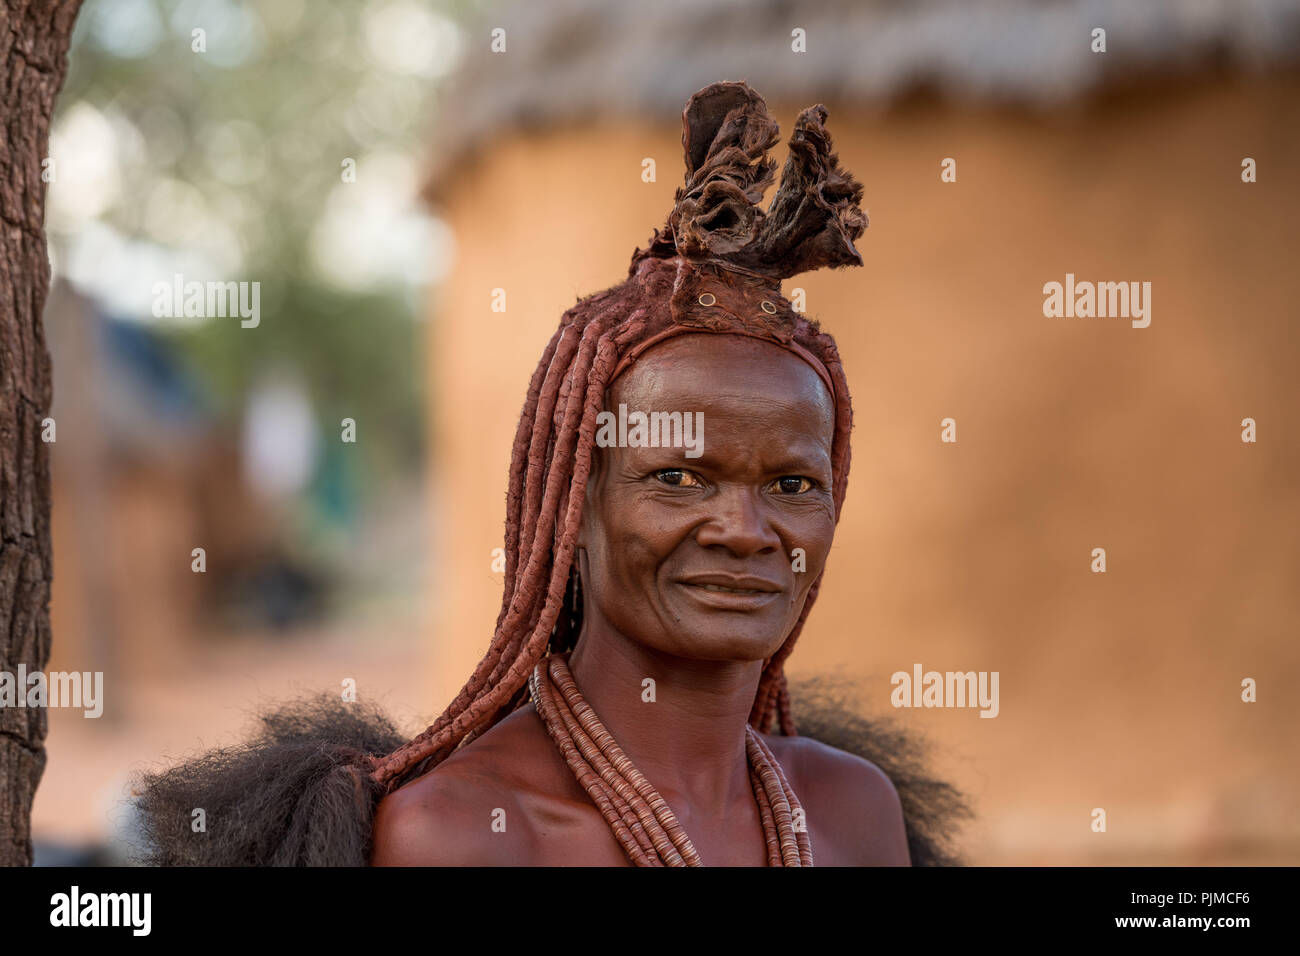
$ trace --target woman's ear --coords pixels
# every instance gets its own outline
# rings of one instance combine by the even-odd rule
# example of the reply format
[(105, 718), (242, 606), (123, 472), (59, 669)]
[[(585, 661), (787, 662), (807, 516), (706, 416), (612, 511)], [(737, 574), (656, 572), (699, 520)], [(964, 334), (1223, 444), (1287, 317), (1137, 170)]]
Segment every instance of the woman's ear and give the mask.
[(604, 465), (604, 456), (600, 447), (593, 447), (591, 464), (584, 493), (584, 499), (578, 534), (575, 543), (577, 549), (585, 549), (591, 541), (593, 514), (598, 508), (601, 491), (603, 487)]
[(575, 564), (580, 555), (584, 553), (591, 540), (592, 506), (592, 498), (590, 492), (594, 481), (589, 481), (587, 498), (585, 498), (577, 536), (575, 542)]

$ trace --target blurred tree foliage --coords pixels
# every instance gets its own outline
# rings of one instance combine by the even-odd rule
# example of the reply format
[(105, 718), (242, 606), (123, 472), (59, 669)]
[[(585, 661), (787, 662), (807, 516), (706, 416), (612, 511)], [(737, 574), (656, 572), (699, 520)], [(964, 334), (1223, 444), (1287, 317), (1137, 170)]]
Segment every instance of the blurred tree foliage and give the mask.
[[(290, 367), (306, 381), (325, 442), (338, 439), (341, 418), (357, 420), (360, 487), (376, 493), (392, 476), (420, 469), (425, 441), (422, 275), (437, 248), (418, 227), (416, 190), (439, 78), (453, 65), (461, 21), (473, 3), (425, 3), (412, 0), (178, 0), (88, 0), (77, 25), (59, 116), (88, 105), (110, 120), (119, 168), (109, 198), (93, 217), (127, 240), (204, 255), (220, 272), (186, 279), (260, 281), (261, 326), (244, 330), (233, 318), (158, 323), (186, 356), (222, 420), (235, 425), (250, 387), (268, 370)], [(361, 270), (343, 268), (364, 259), (376, 228), (394, 250)], [(406, 208), (396, 227), (375, 222), (374, 207)], [(344, 159), (357, 163), (357, 183), (344, 182)], [(75, 241), (75, 233), (52, 231), (55, 243)]]

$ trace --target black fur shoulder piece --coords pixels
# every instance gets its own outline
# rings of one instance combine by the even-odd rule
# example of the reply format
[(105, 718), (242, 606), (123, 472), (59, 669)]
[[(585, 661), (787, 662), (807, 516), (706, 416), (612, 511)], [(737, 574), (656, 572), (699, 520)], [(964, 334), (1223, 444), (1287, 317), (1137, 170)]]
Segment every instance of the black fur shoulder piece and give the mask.
[(790, 678), (790, 693), (798, 734), (866, 759), (877, 765), (893, 783), (901, 801), (913, 866), (952, 866), (964, 863), (956, 850), (957, 836), (963, 822), (974, 816), (963, 794), (955, 787), (931, 774), (929, 750), (920, 736), (901, 727), (896, 721), (864, 717), (850, 704), (855, 695), (849, 685), (824, 678), (807, 678), (797, 681)]
[[(134, 786), (145, 845), (139, 848), (139, 863), (157, 866), (366, 866), (369, 860), (374, 812), (382, 793), (370, 779), (371, 759), (391, 753), (407, 739), (378, 708), (324, 694), (283, 705), (259, 717), (259, 732), (241, 745), (206, 752), (170, 769), (146, 775)], [(203, 829), (196, 831), (197, 810), (202, 810)]]

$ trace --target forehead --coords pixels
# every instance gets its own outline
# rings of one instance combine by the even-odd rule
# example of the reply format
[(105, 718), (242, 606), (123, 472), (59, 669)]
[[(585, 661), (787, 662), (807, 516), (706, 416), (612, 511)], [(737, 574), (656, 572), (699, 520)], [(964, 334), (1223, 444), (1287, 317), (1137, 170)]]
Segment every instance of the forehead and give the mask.
[(833, 433), (834, 413), (833, 398), (819, 374), (800, 357), (774, 343), (745, 336), (710, 333), (687, 333), (670, 338), (647, 351), (609, 387), (610, 404), (646, 410), (697, 410), (746, 415), (756, 420), (769, 419), (796, 420), (804, 431), (829, 439)]

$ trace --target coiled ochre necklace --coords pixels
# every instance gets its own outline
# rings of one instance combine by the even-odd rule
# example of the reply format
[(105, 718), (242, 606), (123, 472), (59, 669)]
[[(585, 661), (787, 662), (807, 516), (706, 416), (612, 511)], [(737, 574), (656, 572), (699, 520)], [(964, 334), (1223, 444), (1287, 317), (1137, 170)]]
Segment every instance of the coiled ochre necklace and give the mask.
[[(529, 679), (530, 693), (545, 726), (577, 780), (600, 811), (629, 858), (638, 866), (703, 866), (702, 859), (665, 800), (633, 764), (580, 693), (567, 664), (567, 654), (552, 654), (539, 661)], [(813, 866), (812, 852), (803, 809), (774, 755), (751, 725), (746, 724), (746, 748), (750, 780), (762, 823), (769, 866)]]

